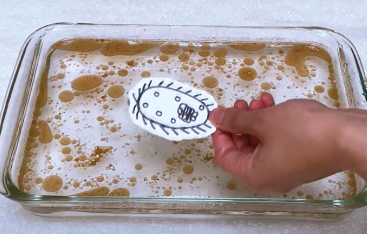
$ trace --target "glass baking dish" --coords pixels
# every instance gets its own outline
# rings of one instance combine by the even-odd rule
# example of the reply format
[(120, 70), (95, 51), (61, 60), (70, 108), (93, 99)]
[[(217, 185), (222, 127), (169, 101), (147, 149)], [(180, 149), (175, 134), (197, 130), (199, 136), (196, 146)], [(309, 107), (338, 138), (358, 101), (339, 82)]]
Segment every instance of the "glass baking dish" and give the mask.
[(147, 77), (168, 77), (211, 93), (219, 105), (230, 107), (238, 99), (252, 100), (262, 92), (270, 92), (278, 103), (293, 98), (309, 98), (317, 100), (333, 108), (355, 108), (366, 109), (366, 95), (365, 76), (357, 52), (349, 40), (332, 30), (323, 28), (187, 26), (109, 25), (59, 23), (46, 26), (33, 33), (25, 42), (18, 59), (3, 106), (0, 127), (0, 192), (35, 214), (47, 216), (100, 215), (138, 215), (161, 216), (182, 215), (190, 217), (226, 216), (231, 217), (255, 216), (293, 218), (336, 219), (359, 207), (366, 205), (366, 182), (353, 172), (342, 172), (321, 180), (303, 185), (286, 194), (256, 194), (216, 166), (210, 137), (202, 139), (173, 142), (154, 136), (132, 124), (127, 112), (129, 104), (127, 93), (138, 81)]

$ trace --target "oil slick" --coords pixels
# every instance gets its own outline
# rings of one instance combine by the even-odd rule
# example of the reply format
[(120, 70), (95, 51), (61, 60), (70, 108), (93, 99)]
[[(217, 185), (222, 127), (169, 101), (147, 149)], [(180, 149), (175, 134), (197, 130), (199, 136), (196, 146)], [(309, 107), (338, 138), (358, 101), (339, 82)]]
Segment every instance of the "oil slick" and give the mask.
[(177, 141), (202, 138), (209, 136), (216, 130), (209, 120), (209, 113), (218, 106), (212, 96), (206, 92), (168, 78), (150, 78), (148, 79), (142, 79), (129, 93), (129, 102), (130, 100), (129, 113), (131, 118), (134, 123), (145, 130), (151, 133), (172, 141)]

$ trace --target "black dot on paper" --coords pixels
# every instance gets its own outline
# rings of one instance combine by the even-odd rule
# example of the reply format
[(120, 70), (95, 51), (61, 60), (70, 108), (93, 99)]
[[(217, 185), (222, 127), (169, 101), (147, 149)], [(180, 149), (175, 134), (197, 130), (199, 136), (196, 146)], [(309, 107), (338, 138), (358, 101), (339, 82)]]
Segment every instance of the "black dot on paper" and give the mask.
[(148, 107), (148, 103), (143, 103), (143, 107), (146, 108)]
[(179, 102), (181, 99), (179, 96), (176, 96), (175, 99), (175, 101)]
[(154, 96), (157, 97), (159, 96), (159, 92), (154, 92)]
[(171, 123), (174, 123), (172, 124), (176, 123), (176, 120), (174, 118), (171, 118)]
[(156, 114), (158, 116), (162, 116), (162, 112), (161, 111), (157, 111)]
[(204, 110), (204, 106), (202, 105), (200, 105), (199, 108), (199, 110)]

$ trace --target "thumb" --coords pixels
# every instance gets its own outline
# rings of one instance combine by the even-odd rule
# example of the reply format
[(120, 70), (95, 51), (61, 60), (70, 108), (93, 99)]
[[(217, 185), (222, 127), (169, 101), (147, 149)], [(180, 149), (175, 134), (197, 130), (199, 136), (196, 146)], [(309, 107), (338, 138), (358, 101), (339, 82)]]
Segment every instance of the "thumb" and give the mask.
[(252, 134), (257, 135), (261, 126), (259, 123), (260, 122), (258, 116), (258, 111), (247, 111), (239, 110), (232, 108), (222, 109), (224, 108), (217, 108), (210, 113), (209, 119), (213, 125), (222, 130), (234, 134)]

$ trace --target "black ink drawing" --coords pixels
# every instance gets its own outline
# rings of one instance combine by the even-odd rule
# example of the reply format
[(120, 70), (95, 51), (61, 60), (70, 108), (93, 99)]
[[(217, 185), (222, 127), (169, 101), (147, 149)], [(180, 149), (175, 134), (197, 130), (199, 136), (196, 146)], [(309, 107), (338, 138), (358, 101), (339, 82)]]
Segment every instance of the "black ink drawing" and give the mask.
[(179, 140), (199, 138), (208, 136), (214, 132), (215, 128), (208, 119), (210, 111), (217, 107), (217, 105), (213, 97), (204, 91), (196, 89), (188, 85), (166, 78), (151, 78), (141, 80), (129, 93), (130, 106), (129, 109), (130, 115), (134, 123), (146, 130), (152, 133), (170, 140)]
[(178, 117), (185, 122), (188, 123), (196, 121), (196, 117), (197, 117), (198, 113), (197, 111), (186, 104), (185, 103), (181, 103), (177, 111), (178, 113)]

